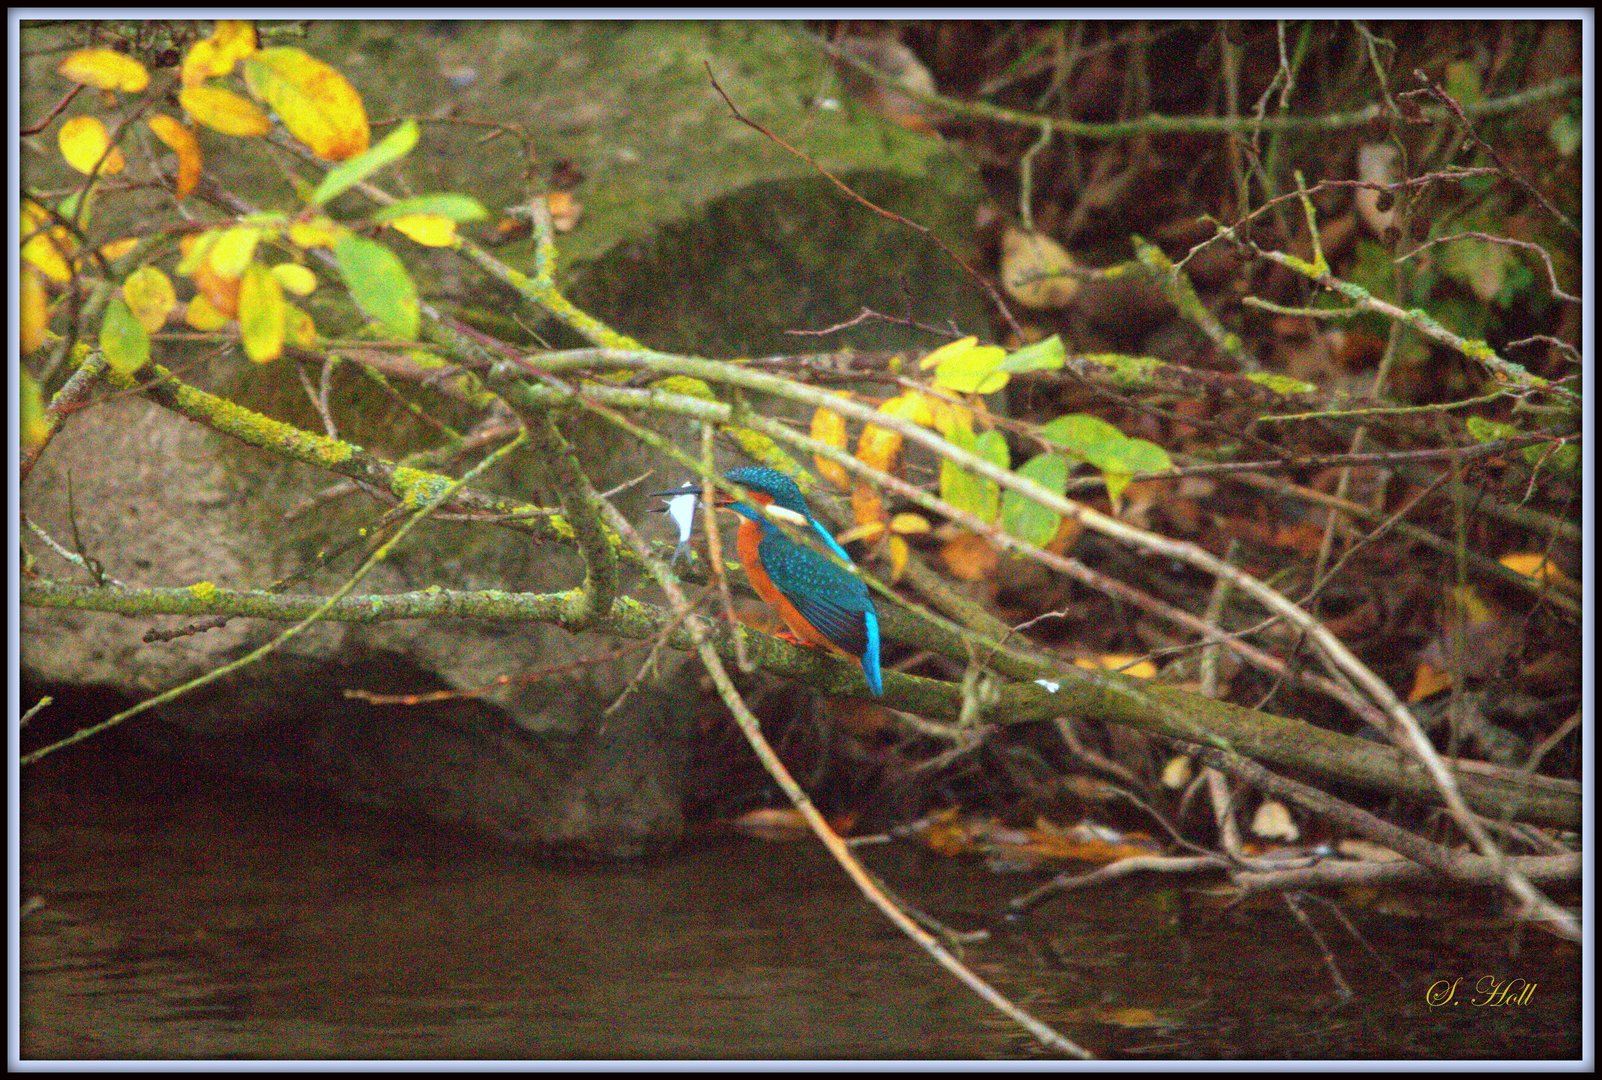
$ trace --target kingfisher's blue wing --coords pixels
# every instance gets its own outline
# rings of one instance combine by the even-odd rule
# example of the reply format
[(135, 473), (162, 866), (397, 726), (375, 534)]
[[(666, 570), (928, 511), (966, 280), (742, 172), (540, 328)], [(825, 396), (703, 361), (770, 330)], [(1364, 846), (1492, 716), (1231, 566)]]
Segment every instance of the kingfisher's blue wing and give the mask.
[(769, 529), (758, 547), (764, 569), (774, 584), (807, 620), (832, 642), (856, 656), (863, 656), (870, 640), (869, 618), (876, 620), (872, 600), (865, 583), (820, 554), (796, 543), (775, 529)]

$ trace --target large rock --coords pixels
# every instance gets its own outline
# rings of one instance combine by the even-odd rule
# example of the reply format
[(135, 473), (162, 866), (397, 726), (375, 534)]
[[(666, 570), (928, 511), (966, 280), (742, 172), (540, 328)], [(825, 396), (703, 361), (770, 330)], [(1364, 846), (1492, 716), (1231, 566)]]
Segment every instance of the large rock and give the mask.
[[(925, 238), (848, 201), (810, 166), (732, 118), (707, 81), (707, 63), (740, 108), (885, 205), (939, 229), (953, 247), (964, 248), (977, 189), (973, 176), (938, 139), (911, 134), (850, 109), (817, 107), (840, 90), (812, 47), (779, 26), (761, 23), (346, 23), (313, 24), (305, 47), (349, 75), (374, 117), (412, 114), (507, 121), (529, 132), (539, 171), (564, 158), (587, 177), (575, 191), (586, 213), (561, 240), (563, 278), (592, 313), (654, 346), (715, 356), (901, 343), (906, 331), (871, 325), (825, 346), (782, 333), (839, 323), (865, 306), (978, 329), (983, 311), (961, 272)], [(435, 622), (316, 626), (258, 665), (163, 709), (172, 747), (248, 770), (333, 788), (359, 801), (460, 821), (520, 844), (606, 854), (635, 854), (678, 836), (682, 748), (694, 695), (678, 682), (647, 685), (616, 716), (600, 717), (633, 675), (640, 653), (586, 665), (616, 643), (544, 627)], [(64, 545), (74, 545), (66, 495), (70, 478), (78, 541), (112, 576), (134, 585), (266, 586), (348, 543), (385, 509), (363, 493), (322, 494), (337, 479), (241, 445), (136, 397), (103, 400), (69, 419), (24, 486), (24, 512)], [(23, 673), (35, 684), (107, 686), (140, 697), (203, 673), (258, 646), (283, 628), (240, 618), (206, 632), (146, 643), (147, 621), (83, 612), (28, 610), (23, 616)], [(573, 585), (581, 570), (571, 552), (482, 526), (430, 522), (364, 581), (360, 591), (495, 588), (544, 591)], [(496, 209), (520, 202), (528, 166), (514, 138), (483, 143), (484, 127), (430, 123), (416, 152), (380, 179), (411, 191), (468, 191)], [(207, 361), (190, 343), (158, 340), (157, 359), (254, 410), (318, 431), (322, 426), (287, 362), (256, 368), (235, 354)], [(432, 300), (482, 324), (561, 337), (528, 309), (453, 256), (397, 243)], [(334, 379), (333, 410), (344, 436), (392, 459), (436, 443), (438, 434), (345, 364)], [(278, 174), (233, 141), (203, 133), (208, 171), (264, 209), (294, 205)], [(601, 489), (663, 464), (613, 432), (572, 431)], [(45, 61), (58, 54), (27, 50), (24, 115), (42, 115), (61, 90)], [(132, 218), (171, 215), (158, 199), (103, 200), (94, 234), (116, 235)], [(447, 687), (468, 695), (441, 706), (377, 706), (345, 699), (346, 688), (401, 694)], [(511, 458), (483, 487), (549, 505), (528, 459)], [(350, 555), (294, 586), (297, 591), (333, 589), (354, 564)], [(26, 534), (41, 573), (68, 579), (80, 573)], [(429, 399), (424, 407), (462, 430), (476, 419), (457, 405)], [(49, 186), (55, 159), (31, 155), (28, 184)], [(637, 494), (621, 503), (634, 520), (650, 520)], [(513, 243), (497, 253), (514, 264), (529, 253)]]

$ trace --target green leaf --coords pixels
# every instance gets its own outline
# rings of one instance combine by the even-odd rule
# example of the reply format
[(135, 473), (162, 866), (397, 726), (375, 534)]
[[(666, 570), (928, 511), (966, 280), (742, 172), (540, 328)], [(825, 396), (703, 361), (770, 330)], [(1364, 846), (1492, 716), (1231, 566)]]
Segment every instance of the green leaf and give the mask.
[(1474, 61), (1462, 60), (1448, 63), (1445, 70), (1445, 89), (1460, 105), (1471, 106), (1484, 100), (1479, 67)]
[(1522, 453), (1525, 461), (1533, 467), (1549, 468), (1571, 476), (1579, 474), (1582, 461), (1581, 447), (1570, 441), (1554, 448), (1538, 444), (1523, 448)]
[(1283, 374), (1272, 372), (1244, 372), (1244, 377), (1250, 381), (1263, 386), (1277, 394), (1284, 395), (1308, 394), (1316, 392), (1317, 388), (1314, 384)]
[[(992, 430), (980, 434), (976, 440), (975, 453), (984, 460), (1002, 469), (1010, 469), (1010, 454), (1006, 438), (1001, 432)], [(995, 481), (979, 478), (982, 487), (981, 516), (987, 522), (995, 522), (999, 514), (1001, 489)]]
[[(1000, 488), (996, 482), (980, 476), (943, 457), (941, 464), (941, 497), (954, 506), (973, 514), (988, 523), (993, 523), (998, 515)], [(1010, 456), (1005, 438), (1000, 432), (990, 431), (976, 437), (965, 424), (954, 425), (949, 439), (953, 444), (1003, 469), (1009, 468)]]
[(987, 394), (1000, 391), (1011, 377), (999, 368), (1007, 355), (1001, 347), (974, 345), (941, 360), (937, 366), (935, 385), (952, 392)]
[(322, 205), (359, 183), (380, 169), (402, 158), (414, 148), (420, 137), (420, 129), (415, 120), (408, 118), (378, 143), (366, 151), (344, 161), (330, 170), (312, 194), (311, 201), (314, 205)]
[(20, 441), (24, 450), (36, 451), (43, 446), (50, 436), (52, 425), (46, 414), (39, 384), (29, 371), (23, 369), (20, 374), (19, 417)]
[(1507, 246), (1487, 242), (1476, 237), (1466, 237), (1442, 246), (1438, 259), (1441, 268), (1448, 277), (1465, 285), (1482, 301), (1492, 300), (1502, 291), (1509, 265), (1517, 262), (1517, 255)]
[(1164, 447), (1144, 439), (1120, 436), (1117, 440), (1109, 440), (1094, 447), (1087, 453), (1086, 460), (1092, 465), (1104, 471), (1115, 471), (1133, 474), (1168, 472), (1174, 467)]
[[(1056, 535), (1062, 515), (1010, 490), (1003, 495), (1001, 511), (1001, 526), (1003, 530), (1036, 546), (1044, 546)], [(1049, 453), (1035, 456), (1017, 470), (1018, 475), (1028, 478), (1059, 495), (1065, 493), (1070, 463), (1064, 455)]]
[(1008, 355), (1001, 364), (1001, 370), (1012, 374), (1040, 370), (1059, 370), (1065, 365), (1066, 353), (1060, 335), (1054, 334), (1044, 340), (1025, 346)]
[(113, 297), (107, 306), (100, 330), (99, 346), (108, 364), (113, 370), (123, 374), (130, 374), (142, 368), (150, 359), (150, 335), (135, 317), (121, 294)]
[(1162, 447), (1147, 440), (1130, 438), (1120, 435), (1117, 440), (1110, 439), (1091, 448), (1086, 455), (1086, 460), (1101, 471), (1113, 505), (1117, 506), (1121, 495), (1138, 473), (1166, 472), (1173, 468), (1172, 461)]
[(468, 196), (455, 193), (445, 193), (417, 196), (401, 200), (374, 213), (371, 220), (381, 224), (403, 216), (414, 214), (428, 214), (442, 216), (459, 223), (481, 220), (488, 217), (488, 211), (476, 200)]
[(420, 309), (416, 286), (401, 260), (382, 244), (348, 232), (334, 243), (334, 253), (343, 279), (353, 299), (361, 310), (392, 334), (406, 341), (417, 338), (420, 320)]
[(1548, 140), (1562, 157), (1571, 157), (1576, 153), (1582, 142), (1583, 130), (1578, 117), (1570, 111), (1560, 115), (1552, 122), (1547, 131)]
[(1504, 439), (1515, 438), (1525, 433), (1515, 426), (1503, 422), (1490, 420), (1477, 416), (1467, 416), (1464, 421), (1465, 431), (1477, 442), (1481, 443)]
[(1125, 437), (1115, 426), (1095, 416), (1088, 414), (1071, 414), (1054, 419), (1041, 428), (1039, 435), (1047, 441), (1063, 448), (1083, 459), (1090, 449), (1100, 444)]
[[(69, 221), (77, 221), (80, 227), (87, 227), (91, 217), (90, 210), (93, 204), (95, 188), (91, 187), (76, 190), (61, 200), (57, 207), (57, 211), (61, 217)], [(80, 198), (84, 200), (84, 214), (80, 220), (77, 215)]]

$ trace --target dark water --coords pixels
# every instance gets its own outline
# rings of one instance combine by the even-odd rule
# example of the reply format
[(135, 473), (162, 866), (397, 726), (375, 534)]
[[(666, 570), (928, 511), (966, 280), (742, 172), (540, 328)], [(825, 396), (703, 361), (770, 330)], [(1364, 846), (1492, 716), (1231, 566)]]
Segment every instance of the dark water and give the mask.
[[(152, 760), (115, 763), (73, 751), (24, 773), (23, 897), (42, 901), (21, 924), (23, 1058), (1030, 1058), (1041, 1051), (891, 929), (815, 846), (726, 837), (689, 843), (678, 855), (624, 867), (549, 863), (467, 842), (461, 836), (234, 784), (167, 782)], [(1378, 959), (1314, 905), (1308, 908), (1356, 995), (1341, 1004), (1312, 941), (1273, 897), (1232, 909), (1195, 891), (1213, 882), (1136, 882), (1049, 903), (1023, 930), (995, 919), (1004, 899), (1034, 882), (895, 848), (867, 850), (868, 861), (906, 898), (962, 929), (992, 925), (998, 934), (967, 949), (966, 960), (1018, 1003), (1101, 1055), (1126, 1058), (1563, 1057), (1579, 1054), (1578, 951), (1537, 933), (1512, 937), (1502, 923), (1382, 916), (1367, 904), (1348, 908)], [(1431, 1006), (1424, 1000), (1432, 982), (1488, 974), (1537, 983), (1524, 1004)]]

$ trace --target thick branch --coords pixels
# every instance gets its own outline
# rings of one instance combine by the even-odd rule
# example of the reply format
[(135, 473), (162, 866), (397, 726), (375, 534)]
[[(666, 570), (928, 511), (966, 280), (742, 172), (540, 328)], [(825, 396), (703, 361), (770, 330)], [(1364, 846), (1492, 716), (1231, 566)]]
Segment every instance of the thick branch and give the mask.
[[(1334, 733), (1299, 721), (1211, 700), (1170, 687), (1148, 686), (1109, 673), (1061, 686), (1055, 693), (1033, 684), (1007, 686), (981, 716), (987, 723), (1029, 723), (1069, 714), (1127, 725), (1143, 731), (1205, 746), (1219, 746), (1263, 762), (1434, 805), (1441, 801), (1426, 775), (1385, 745)], [(228, 614), (288, 621), (305, 617), (328, 603), (326, 598), (228, 590), (202, 583), (186, 588), (154, 589), (97, 588), (30, 580), (20, 590), (23, 605), (148, 615), (159, 614)], [(536, 620), (565, 625), (566, 595), (443, 591), (342, 597), (321, 614), (324, 620), (364, 623), (413, 618), (456, 617), (515, 622)], [(1573, 829), (1580, 825), (1581, 793), (1577, 784), (1460, 762), (1454, 775), (1468, 804), (1481, 814)], [(750, 632), (747, 647), (764, 669), (832, 693), (860, 691), (862, 683), (856, 665), (818, 650), (799, 648), (765, 634)], [(666, 631), (668, 645), (685, 651), (695, 648), (694, 634), (667, 611), (623, 595), (591, 629), (636, 639), (651, 639)], [(951, 723), (962, 715), (965, 689), (958, 683), (886, 673), (886, 704)], [(729, 626), (714, 624), (697, 628), (710, 635), (720, 656), (736, 655)], [(887, 611), (886, 633), (900, 629), (912, 617)]]

